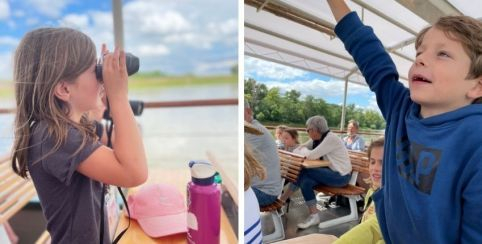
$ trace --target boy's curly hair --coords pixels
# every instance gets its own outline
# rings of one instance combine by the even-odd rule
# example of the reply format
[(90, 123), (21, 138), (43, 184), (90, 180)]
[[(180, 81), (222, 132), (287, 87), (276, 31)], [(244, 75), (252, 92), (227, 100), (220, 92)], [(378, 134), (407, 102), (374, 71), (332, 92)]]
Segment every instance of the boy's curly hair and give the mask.
[[(471, 61), (471, 65), (468, 72), (466, 79), (473, 79), (482, 76), (482, 21), (476, 19), (468, 16), (446, 16), (440, 18), (434, 25), (426, 28), (421, 31), (416, 38), (415, 46), (416, 50), (420, 46), (427, 31), (433, 27), (438, 29), (444, 31), (447, 36), (460, 42)], [(482, 97), (475, 99), (473, 103), (482, 103)]]

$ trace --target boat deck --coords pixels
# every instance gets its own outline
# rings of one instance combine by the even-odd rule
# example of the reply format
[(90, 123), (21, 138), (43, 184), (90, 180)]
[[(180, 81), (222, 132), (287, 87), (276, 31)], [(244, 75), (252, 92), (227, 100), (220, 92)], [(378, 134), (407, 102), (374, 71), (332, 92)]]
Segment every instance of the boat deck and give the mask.
[[(308, 217), (309, 213), (300, 191), (296, 191), (292, 196), (288, 211), (282, 217), (285, 234), (285, 239), (289, 239), (310, 234), (317, 233), (333, 235), (338, 237), (357, 225), (360, 221), (354, 221), (323, 229), (319, 229), (317, 225), (303, 230), (297, 228), (297, 224), (303, 221)], [(325, 202), (326, 198), (321, 199), (317, 198), (317, 207), (320, 211), (320, 218), (323, 220), (331, 219), (349, 214), (349, 208), (347, 207), (339, 206), (335, 208), (325, 207)], [(263, 234), (271, 234), (274, 230), (274, 225), (272, 220), (268, 214), (262, 214)]]

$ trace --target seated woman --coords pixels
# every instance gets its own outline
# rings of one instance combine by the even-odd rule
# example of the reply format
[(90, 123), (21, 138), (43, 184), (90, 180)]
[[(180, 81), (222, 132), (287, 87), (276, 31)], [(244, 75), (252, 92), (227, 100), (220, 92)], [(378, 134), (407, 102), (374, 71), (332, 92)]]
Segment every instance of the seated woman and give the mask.
[(297, 133), (296, 129), (288, 128), (286, 130), (282, 132), (281, 138), (284, 145), (283, 151), (284, 150), (292, 152), (293, 152), (293, 150), (299, 146), (298, 135), (298, 131)]
[(383, 239), (375, 212), (375, 205), (371, 198), (374, 191), (375, 191), (380, 187), (381, 183), (383, 163), (383, 158), (384, 138), (379, 138), (371, 143), (368, 149), (369, 167), (369, 171), (371, 184), (371, 188), (369, 189), (365, 198), (365, 210), (361, 220), (361, 223), (350, 230), (340, 237), (335, 243), (384, 243)]
[(296, 183), (290, 183), (288, 188), (279, 199), (285, 201), (289, 198), (298, 187), (300, 187), (307, 206), (308, 206), (310, 214), (306, 220), (298, 225), (298, 228), (304, 229), (319, 223), (320, 219), (316, 205), (316, 199), (313, 187), (320, 184), (336, 187), (346, 186), (351, 178), (351, 173), (352, 169), (348, 153), (341, 139), (329, 130), (326, 119), (321, 116), (313, 116), (306, 121), (308, 135), (311, 139), (299, 147), (305, 149), (300, 151), (309, 159), (324, 159), (330, 162), (329, 167), (323, 167), (306, 169), (302, 169), (299, 175)]
[(347, 135), (343, 137), (343, 141), (347, 149), (351, 150), (360, 151), (364, 151), (365, 149), (365, 144), (363, 139), (359, 134), (358, 136), (359, 127), (359, 123), (355, 120), (351, 120), (348, 122), (347, 131)]

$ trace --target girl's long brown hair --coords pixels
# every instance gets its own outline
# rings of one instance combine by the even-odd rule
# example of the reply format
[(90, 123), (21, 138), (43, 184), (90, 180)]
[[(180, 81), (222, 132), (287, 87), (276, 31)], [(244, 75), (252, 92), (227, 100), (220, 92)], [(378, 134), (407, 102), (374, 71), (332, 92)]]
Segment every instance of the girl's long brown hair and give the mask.
[[(68, 130), (72, 126), (78, 129), (82, 135), (82, 144), (74, 155), (79, 152), (86, 143), (95, 137), (93, 124), (84, 116), (79, 124), (68, 119), (69, 106), (54, 95), (54, 88), (60, 81), (74, 83), (77, 77), (95, 63), (96, 55), (95, 45), (88, 36), (76, 30), (68, 28), (40, 28), (27, 33), (23, 38), (16, 50), (14, 58), (14, 73), (16, 108), (14, 139), (14, 146), (12, 158), (12, 169), (23, 178), (27, 178), (27, 165), (29, 161), (36, 162), (56, 151), (66, 141)], [(54, 138), (55, 142), (54, 148), (45, 155), (39, 155), (34, 158), (28, 158), (29, 143), (33, 127), (40, 121), (46, 122), (48, 136)]]

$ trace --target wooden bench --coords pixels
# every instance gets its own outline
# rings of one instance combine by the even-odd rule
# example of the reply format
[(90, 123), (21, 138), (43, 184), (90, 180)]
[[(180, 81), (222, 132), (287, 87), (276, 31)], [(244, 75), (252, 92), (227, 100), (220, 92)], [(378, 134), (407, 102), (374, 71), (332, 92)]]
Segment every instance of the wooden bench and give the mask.
[(359, 173), (368, 173), (368, 167), (369, 161), (366, 152), (349, 151), (349, 155), (352, 168), (352, 175), (348, 185), (341, 187), (331, 187), (323, 185), (319, 185), (314, 187), (313, 189), (318, 192), (322, 192), (328, 195), (341, 195), (349, 199), (350, 210), (350, 214), (330, 220), (324, 221), (319, 224), (319, 228), (326, 228), (348, 222), (358, 220), (358, 211), (356, 201), (360, 199), (362, 194), (366, 193), (366, 189), (362, 187), (356, 185), (357, 180)]
[[(365, 193), (366, 189), (362, 187), (357, 186), (350, 180), (349, 184), (343, 187), (332, 187), (321, 185), (314, 187), (315, 192), (316, 191), (325, 193), (329, 195), (359, 195)], [(368, 159), (366, 153), (364, 152), (349, 151), (350, 160), (352, 167), (352, 179), (355, 173), (357, 178), (359, 173), (368, 173)], [(355, 181), (356, 183), (356, 178)]]
[(36, 192), (32, 182), (30, 180), (26, 180), (14, 173), (11, 167), (10, 161), (10, 157), (5, 156), (0, 159), (0, 224), (2, 224), (18, 212), (35, 196)]
[[(365, 193), (366, 189), (362, 187), (356, 186), (357, 178), (360, 173), (368, 173), (368, 160), (366, 152), (348, 151), (352, 168), (352, 174), (348, 185), (341, 187), (331, 187), (324, 185), (319, 185), (314, 187), (313, 190), (330, 195), (341, 195), (349, 198), (350, 208), (350, 214), (348, 215), (322, 222), (319, 226), (325, 228), (358, 219), (358, 212), (356, 202), (360, 195)], [(280, 158), (281, 172), (282, 177), (291, 182), (296, 182), (300, 172), (304, 168), (325, 167), (329, 165), (329, 162), (325, 160), (307, 160), (306, 157), (283, 150), (278, 150), (278, 154)]]
[[(17, 213), (36, 195), (36, 191), (32, 181), (24, 179), (16, 174), (11, 167), (11, 160), (10, 156), (4, 156), (0, 158), (0, 225), (4, 223)], [(50, 243), (50, 239), (47, 231), (45, 231), (36, 242), (36, 244), (43, 244)]]
[(48, 231), (44, 231), (39, 238), (35, 243), (36, 244), (49, 244), (51, 243), (51, 239)]
[[(272, 218), (274, 226), (274, 232), (270, 234), (263, 234), (263, 243), (270, 243), (275, 241), (282, 240), (285, 238), (283, 223), (281, 217), (281, 209), (284, 204), (284, 202), (278, 199), (273, 203), (265, 206), (261, 206), (260, 211), (265, 213), (269, 213)], [(283, 180), (283, 186), (285, 180), (291, 182), (295, 182), (302, 167), (303, 159), (299, 157), (295, 154), (282, 150), (278, 150), (278, 154), (280, 159), (280, 173)], [(287, 153), (286, 155), (283, 153)]]

